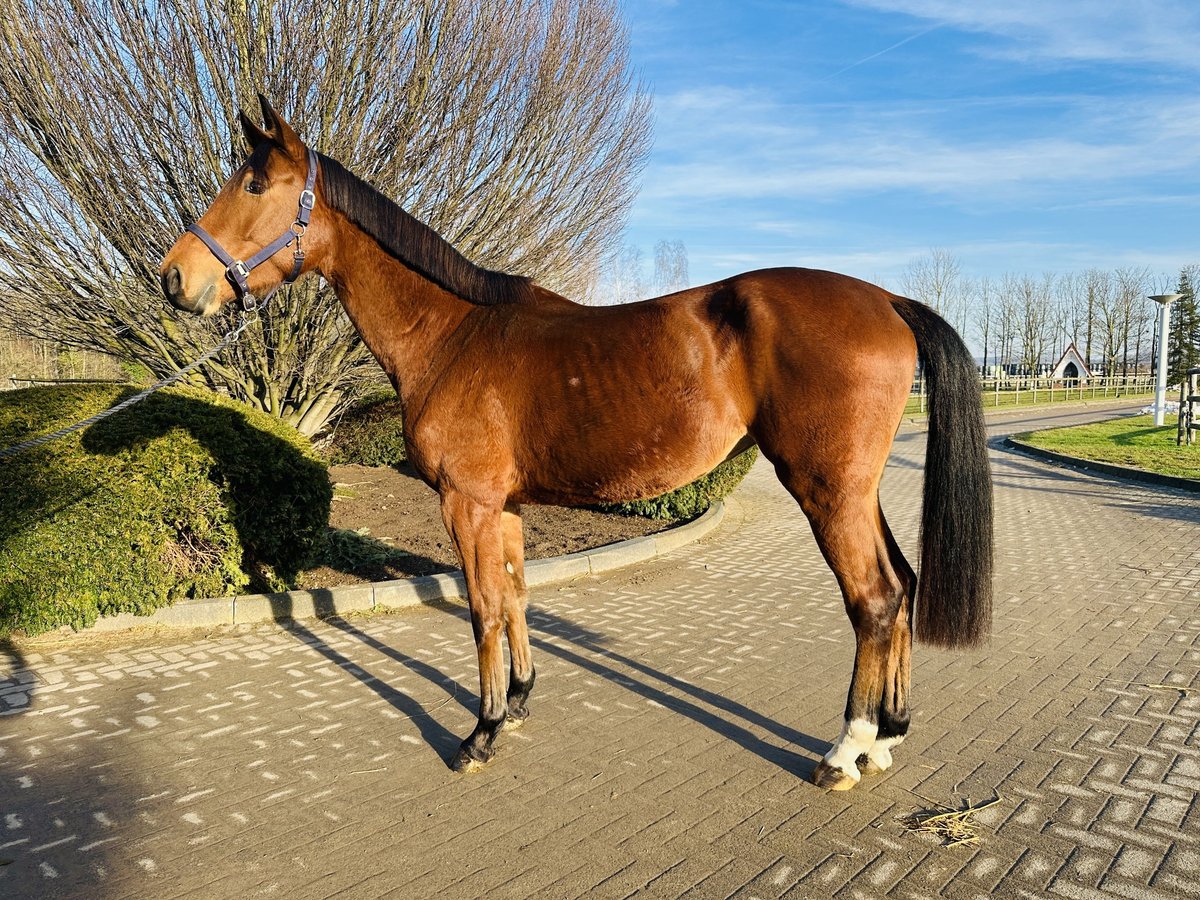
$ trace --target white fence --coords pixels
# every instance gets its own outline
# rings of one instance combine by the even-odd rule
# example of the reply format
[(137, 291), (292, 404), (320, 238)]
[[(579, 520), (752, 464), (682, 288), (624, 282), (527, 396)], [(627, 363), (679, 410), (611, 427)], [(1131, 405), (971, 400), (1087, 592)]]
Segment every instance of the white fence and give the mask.
[[(980, 385), (985, 407), (1027, 405), (1075, 400), (1113, 399), (1154, 393), (1154, 377), (1151, 373), (1138, 375), (1099, 377), (1084, 379), (1052, 379), (1047, 376), (1005, 376), (981, 378)], [(917, 398), (920, 412), (925, 412), (927, 391), (924, 377), (914, 380), (912, 394)]]

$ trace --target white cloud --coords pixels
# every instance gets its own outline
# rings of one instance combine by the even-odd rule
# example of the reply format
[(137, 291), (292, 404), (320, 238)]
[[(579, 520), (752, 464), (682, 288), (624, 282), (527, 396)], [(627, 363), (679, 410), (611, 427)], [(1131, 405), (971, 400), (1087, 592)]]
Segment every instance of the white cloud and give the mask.
[(1137, 63), (1189, 69), (1200, 68), (1200, 55), (1196, 54), (1196, 41), (1200, 31), (1200, 7), (1192, 0), (1141, 0), (1132, 3), (1115, 0), (1006, 0), (996, 3), (964, 2), (960, 0), (842, 0), (849, 5), (885, 12), (905, 14), (965, 31), (999, 36), (1008, 40), (1004, 46), (990, 48), (994, 53), (1012, 58), (1053, 61)]
[(1038, 191), (1046, 201), (1054, 198), (1055, 186), (1073, 197), (1073, 186), (1084, 186), (1089, 196), (1106, 182), (1116, 188), (1135, 179), (1192, 171), (1200, 161), (1200, 102), (1187, 97), (1148, 106), (1142, 101), (1080, 99), (1061, 114), (1058, 121), (1000, 135), (959, 113), (901, 104), (860, 103), (850, 115), (846, 110), (778, 103), (761, 93), (722, 88), (659, 97), (660, 139), (655, 161), (643, 186), (642, 201), (653, 204), (684, 198), (690, 202), (725, 198), (778, 198), (831, 199), (859, 193), (905, 190), (961, 200), (1014, 201), (1022, 188)]
[(672, 49), (669, 88), (656, 96), (656, 145), (631, 222), (642, 240), (679, 236), (688, 244), (694, 278), (704, 280), (763, 265), (811, 265), (894, 282), (907, 263), (933, 246), (949, 247), (975, 272), (1066, 270), (1129, 264), (1172, 270), (1195, 259), (1194, 231), (1189, 227), (1200, 167), (1200, 102), (1190, 84), (1200, 63), (1200, 0), (1008, 0), (991, 4), (956, 0), (842, 0), (843, 8), (812, 25), (790, 17), (794, 6), (777, 3), (780, 25), (793, 24), (787, 41), (720, 34), (729, 66), (696, 64), (699, 28), (687, 32), (686, 49), (668, 28), (650, 42), (654, 50)]

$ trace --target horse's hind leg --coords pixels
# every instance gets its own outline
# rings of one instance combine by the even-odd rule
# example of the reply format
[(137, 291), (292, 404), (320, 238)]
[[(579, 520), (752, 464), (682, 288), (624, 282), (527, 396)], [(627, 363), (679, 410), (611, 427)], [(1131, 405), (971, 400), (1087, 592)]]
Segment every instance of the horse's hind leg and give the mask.
[(910, 685), (913, 599), (915, 595), (916, 576), (897, 544), (881, 512), (880, 517), (892, 569), (905, 587), (893, 629), (878, 717), (878, 729), (875, 741), (867, 752), (865, 761), (860, 758), (860, 768), (866, 775), (886, 770), (892, 765), (892, 749), (903, 741), (909, 728), (910, 718), (908, 699)]
[(535, 681), (535, 670), (532, 661), (526, 617), (528, 593), (524, 575), (524, 546), (519, 506), (510, 506), (502, 513), (501, 522), (505, 563), (513, 588), (505, 594), (504, 616), (510, 656), (510, 666), (507, 696), (507, 728), (519, 727), (529, 715), (527, 700)]
[[(819, 489), (810, 484), (786, 483), (806, 512), (821, 550), (837, 578), (856, 637), (856, 652), (842, 733), (814, 772), (813, 781), (820, 786), (840, 791), (854, 787), (861, 778), (857, 763), (861, 756), (869, 758), (883, 727), (885, 734), (890, 720), (881, 716), (889, 690), (889, 675), (907, 676), (906, 656), (894, 655), (897, 645), (897, 624), (905, 604), (907, 587), (902, 576), (893, 568), (887, 532), (876, 494), (877, 482), (864, 491), (835, 490), (827, 482)], [(899, 696), (892, 690), (890, 704)]]

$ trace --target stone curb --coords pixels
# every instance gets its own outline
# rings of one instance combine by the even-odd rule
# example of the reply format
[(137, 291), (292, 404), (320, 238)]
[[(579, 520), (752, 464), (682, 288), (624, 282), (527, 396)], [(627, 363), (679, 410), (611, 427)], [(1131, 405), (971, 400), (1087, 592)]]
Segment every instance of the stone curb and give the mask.
[(1166, 475), (1118, 465), (1079, 458), (1033, 446), (1008, 436), (1003, 442), (1004, 447), (1068, 467), (1158, 486), (1176, 488), (1195, 493), (1200, 493), (1200, 480)]
[[(125, 613), (103, 618), (80, 633), (115, 632), (143, 626), (192, 627), (258, 623), (340, 615), (351, 612), (395, 609), (466, 598), (466, 581), (461, 570), (429, 576), (332, 588), (182, 601), (144, 616)], [(586, 575), (596, 575), (659, 556), (702, 538), (718, 527), (725, 515), (725, 503), (717, 501), (699, 518), (655, 535), (644, 536), (572, 554), (527, 562), (525, 569), (527, 586), (537, 587)]]

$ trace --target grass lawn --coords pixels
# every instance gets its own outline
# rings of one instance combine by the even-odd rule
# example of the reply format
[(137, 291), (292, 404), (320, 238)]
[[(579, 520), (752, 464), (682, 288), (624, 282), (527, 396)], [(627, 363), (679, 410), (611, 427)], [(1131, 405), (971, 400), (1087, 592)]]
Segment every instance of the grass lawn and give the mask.
[(1177, 424), (1173, 421), (1161, 427), (1154, 427), (1151, 414), (1085, 425), (1033, 432), (1015, 436), (1021, 441), (1033, 446), (1083, 459), (1127, 466), (1167, 475), (1200, 480), (1200, 445), (1194, 444), (1190, 447), (1176, 445)]

